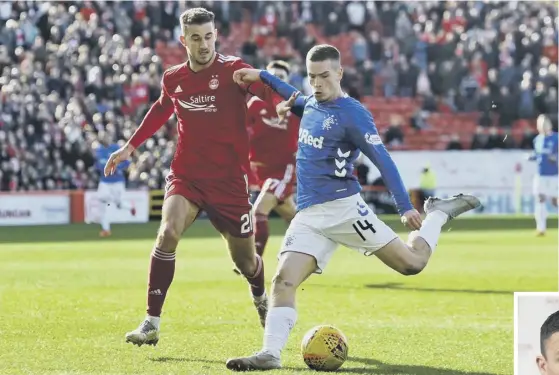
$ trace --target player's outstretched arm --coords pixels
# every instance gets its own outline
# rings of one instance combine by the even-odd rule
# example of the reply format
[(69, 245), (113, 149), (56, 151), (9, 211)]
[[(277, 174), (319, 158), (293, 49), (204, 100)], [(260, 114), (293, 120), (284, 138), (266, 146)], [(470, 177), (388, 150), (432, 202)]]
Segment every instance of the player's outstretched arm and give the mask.
[(149, 138), (155, 134), (169, 119), (173, 112), (173, 104), (164, 87), (162, 87), (160, 98), (153, 104), (140, 125), (130, 139), (128, 140), (127, 145), (131, 146), (135, 149), (145, 142)]
[(120, 164), (125, 163), (127, 167), (129, 163), (128, 159), (134, 150), (134, 147), (127, 143), (122, 147), (118, 150), (112, 153), (106, 163), (104, 167), (104, 175), (106, 176), (113, 175), (118, 169), (122, 168)]
[(369, 111), (360, 106), (353, 106), (350, 110), (347, 128), (348, 135), (354, 145), (362, 151), (374, 164), (378, 168), (387, 187), (393, 196), (399, 213), (402, 217), (404, 223), (413, 229), (419, 229), (421, 226), (421, 216), (414, 208), (411, 202), (408, 194), (396, 165), (386, 149), (379, 135), (372, 116)]
[[(284, 100), (289, 100), (294, 93), (299, 92), (296, 88), (290, 85), (271, 74), (269, 72), (249, 67), (245, 67), (235, 71), (233, 75), (233, 80), (251, 94), (257, 96), (266, 101), (271, 101), (276, 106)], [(291, 107), (293, 113), (301, 117), (304, 109), (305, 99), (302, 95), (299, 95)], [(279, 95), (279, 97), (270, 97), (268, 87)]]
[(302, 105), (296, 103), (300, 95), (300, 92), (296, 91), (291, 96), (289, 99), (281, 102), (276, 106), (276, 111), (281, 122), (283, 121), (288, 112), (292, 112), (299, 117), (303, 117), (304, 107), (304, 100)]
[[(169, 119), (173, 112), (173, 105), (172, 101), (168, 95), (162, 81), (162, 87), (161, 94), (158, 100), (153, 104), (140, 125), (125, 145), (111, 155), (104, 168), (104, 172), (105, 176), (111, 175), (116, 171), (120, 164), (128, 160), (133, 151), (142, 144), (149, 138), (155, 134)], [(129, 164), (125, 164), (119, 168), (126, 168)]]

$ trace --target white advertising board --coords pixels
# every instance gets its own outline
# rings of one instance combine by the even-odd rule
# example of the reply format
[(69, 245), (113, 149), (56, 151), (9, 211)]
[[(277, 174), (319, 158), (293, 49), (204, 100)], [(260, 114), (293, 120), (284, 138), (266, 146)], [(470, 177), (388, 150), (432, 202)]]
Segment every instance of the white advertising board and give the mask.
[[(127, 190), (122, 197), (123, 207), (119, 209), (113, 202), (106, 207), (110, 211), (111, 223), (146, 223), (149, 219), (149, 205), (150, 199), (148, 190)], [(101, 219), (101, 209), (103, 204), (99, 199), (98, 191), (86, 191), (84, 194), (84, 221), (87, 223), (100, 223)], [(129, 207), (135, 208), (135, 214), (133, 216)]]
[(0, 226), (40, 225), (55, 224), (66, 224), (70, 223), (70, 199), (68, 194), (25, 194), (16, 193), (12, 194), (0, 194)]

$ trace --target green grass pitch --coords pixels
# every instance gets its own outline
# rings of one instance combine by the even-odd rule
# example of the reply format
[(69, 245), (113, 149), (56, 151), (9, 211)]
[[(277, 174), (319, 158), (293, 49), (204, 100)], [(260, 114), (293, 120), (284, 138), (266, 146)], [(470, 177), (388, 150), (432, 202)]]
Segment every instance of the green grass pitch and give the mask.
[[(232, 266), (221, 239), (206, 222), (198, 222), (179, 244), (176, 275), (164, 309), (161, 339), (157, 347), (137, 347), (124, 343), (124, 333), (136, 327), (144, 316), (147, 267), (157, 223), (136, 226), (122, 225), (113, 227), (113, 238), (97, 239), (98, 227), (82, 225), (57, 227), (0, 228), (0, 374), (228, 374), (223, 362), (229, 357), (250, 354), (261, 347), (262, 333), (244, 281), (231, 271)], [(283, 356), (284, 369), (270, 374), (310, 374), (299, 353), (300, 340), (306, 331), (316, 325), (327, 323), (339, 327), (348, 336), (350, 357), (338, 373), (343, 374), (412, 375), (511, 375), (513, 366), (513, 291), (557, 291), (557, 229), (551, 230), (545, 238), (535, 238), (532, 219), (512, 218), (458, 219), (444, 230), (438, 247), (427, 269), (418, 276), (404, 277), (390, 270), (373, 257), (367, 258), (343, 248), (339, 249), (323, 275), (311, 277), (298, 293), (299, 318)], [(284, 225), (276, 220), (265, 258), (268, 283), (273, 274)], [(390, 223), (394, 228), (403, 229), (393, 219)]]

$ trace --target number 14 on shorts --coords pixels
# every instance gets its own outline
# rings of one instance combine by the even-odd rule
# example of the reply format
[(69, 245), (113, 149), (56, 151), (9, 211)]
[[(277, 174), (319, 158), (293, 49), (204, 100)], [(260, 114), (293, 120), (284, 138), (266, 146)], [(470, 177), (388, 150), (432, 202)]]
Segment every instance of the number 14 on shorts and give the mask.
[(369, 230), (373, 232), (371, 233), (376, 233), (376, 231), (373, 225), (367, 220), (357, 220), (352, 226), (357, 234), (360, 236), (363, 241), (366, 241), (366, 237), (363, 234), (363, 232)]

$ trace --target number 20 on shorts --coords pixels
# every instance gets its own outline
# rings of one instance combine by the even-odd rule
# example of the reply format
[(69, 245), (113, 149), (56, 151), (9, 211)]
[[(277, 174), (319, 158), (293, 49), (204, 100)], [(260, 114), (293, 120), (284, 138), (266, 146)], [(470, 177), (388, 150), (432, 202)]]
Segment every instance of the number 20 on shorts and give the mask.
[(250, 212), (241, 216), (241, 234), (243, 234), (250, 233), (253, 229), (253, 222), (252, 213)]

